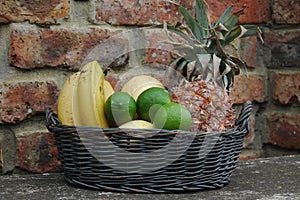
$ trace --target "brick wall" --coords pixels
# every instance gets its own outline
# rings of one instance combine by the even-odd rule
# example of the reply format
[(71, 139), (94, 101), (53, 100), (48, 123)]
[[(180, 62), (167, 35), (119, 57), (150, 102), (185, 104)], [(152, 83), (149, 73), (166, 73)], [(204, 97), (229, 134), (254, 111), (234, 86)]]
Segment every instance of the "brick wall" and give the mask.
[[(182, 20), (176, 5), (160, 0), (146, 1), (61, 0), (43, 1), (7, 0), (0, 2), (0, 80), (0, 169), (4, 173), (18, 169), (34, 172), (51, 172), (60, 170), (60, 164), (57, 158), (57, 151), (52, 134), (47, 131), (44, 124), (44, 109), (50, 108), (56, 111), (57, 99), (61, 87), (64, 81), (70, 74), (79, 69), (86, 56), (93, 48), (120, 33), (140, 27), (162, 23), (164, 20), (173, 25)], [(300, 52), (299, 1), (278, 0), (270, 1), (265, 0), (221, 1), (207, 0), (212, 12), (212, 18), (217, 18), (228, 5), (235, 4), (237, 9), (244, 5), (248, 6), (240, 20), (241, 23), (252, 23), (261, 25), (265, 42), (263, 46), (253, 37), (241, 40), (238, 44), (239, 52), (249, 67), (249, 78), (242, 76), (236, 77), (235, 90), (230, 94), (237, 106), (248, 100), (254, 101), (255, 107), (251, 121), (251, 129), (246, 139), (241, 159), (254, 158), (300, 151), (300, 135), (299, 128), (300, 114)], [(168, 62), (168, 53), (150, 48), (145, 51), (139, 50), (126, 54), (119, 58), (110, 58), (111, 52), (126, 51), (137, 44), (152, 47), (159, 48), (163, 39), (160, 34), (154, 31), (141, 32), (139, 36), (125, 34), (113, 39), (106, 45), (101, 53), (100, 61), (104, 63), (114, 59), (113, 70), (125, 69), (132, 65), (157, 62), (161, 63)], [(178, 2), (193, 11), (194, 0), (178, 0)], [(119, 79), (115, 73), (107, 77), (115, 83)], [(273, 146), (280, 150), (272, 151)], [(145, 40), (136, 41), (137, 37)]]

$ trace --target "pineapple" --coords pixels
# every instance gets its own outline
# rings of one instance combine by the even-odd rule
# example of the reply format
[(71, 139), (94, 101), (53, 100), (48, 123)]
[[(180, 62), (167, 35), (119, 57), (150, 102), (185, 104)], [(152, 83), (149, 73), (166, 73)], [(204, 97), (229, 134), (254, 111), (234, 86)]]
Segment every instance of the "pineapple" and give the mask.
[(211, 82), (207, 82), (201, 79), (189, 82), (185, 81), (179, 86), (174, 87), (170, 90), (172, 91), (171, 96), (172, 100), (185, 106), (190, 112), (192, 116), (193, 121), (191, 131), (196, 131), (213, 132), (215, 131), (222, 132), (229, 128), (233, 127), (235, 119), (235, 114), (231, 104), (229, 96), (225, 90), (221, 87), (216, 86)]
[[(228, 7), (216, 23), (211, 23), (209, 18), (208, 7), (204, 0), (196, 0), (196, 7), (195, 18), (184, 7), (180, 7), (179, 9), (185, 20), (187, 27), (181, 26), (179, 27), (165, 26), (166, 29), (177, 34), (187, 41), (185, 44), (176, 42), (169, 34), (170, 40), (180, 56), (173, 59), (167, 72), (167, 78), (173, 77), (177, 74), (180, 83), (169, 87), (173, 101), (185, 105), (192, 115), (193, 120), (192, 131), (217, 132), (224, 132), (228, 129), (233, 127), (236, 119), (236, 115), (229, 96), (229, 92), (232, 87), (235, 75), (239, 74), (242, 69), (246, 73), (246, 67), (243, 61), (236, 57), (229, 55), (225, 48), (236, 39), (242, 37), (258, 34), (261, 40), (258, 26), (252, 25), (237, 25), (238, 19), (244, 10), (231, 14), (233, 6)], [(180, 76), (185, 78), (180, 80)]]

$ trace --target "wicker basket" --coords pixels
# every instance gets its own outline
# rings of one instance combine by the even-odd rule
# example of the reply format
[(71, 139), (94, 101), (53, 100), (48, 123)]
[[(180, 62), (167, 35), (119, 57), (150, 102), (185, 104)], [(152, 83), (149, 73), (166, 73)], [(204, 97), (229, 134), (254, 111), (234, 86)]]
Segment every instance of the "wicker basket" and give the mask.
[(231, 174), (236, 167), (238, 158), (242, 147), (245, 135), (248, 133), (248, 123), (252, 108), (252, 104), (248, 102), (244, 104), (234, 129), (229, 130), (225, 133), (197, 133), (181, 131), (172, 131), (149, 129), (144, 130), (111, 128), (105, 129), (94, 127), (78, 127), (62, 125), (59, 121), (55, 114), (48, 110), (46, 114), (47, 129), (54, 134), (59, 152), (59, 156), (63, 167), (65, 180), (69, 183), (80, 187), (105, 191), (148, 193), (167, 193), (200, 191), (204, 190), (221, 188), (229, 183)]

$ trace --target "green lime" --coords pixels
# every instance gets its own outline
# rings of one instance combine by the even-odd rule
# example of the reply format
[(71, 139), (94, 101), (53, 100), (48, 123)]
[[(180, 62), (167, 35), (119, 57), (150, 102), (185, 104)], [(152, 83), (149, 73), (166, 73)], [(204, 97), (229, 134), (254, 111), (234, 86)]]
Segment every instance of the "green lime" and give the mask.
[(137, 101), (137, 111), (138, 115), (140, 118), (151, 122), (153, 117), (156, 112), (160, 107), (160, 106), (171, 102), (171, 98), (170, 95), (166, 89), (157, 87), (153, 87), (144, 91), (138, 96)]
[(108, 98), (105, 104), (105, 114), (108, 121), (110, 127), (120, 126), (120, 125), (133, 119), (133, 118), (136, 113), (136, 103), (135, 101), (128, 93), (124, 92), (115, 92)]
[(190, 130), (192, 123), (192, 118), (190, 113), (186, 108), (186, 107), (182, 105), (177, 103), (171, 102), (160, 107), (154, 116), (153, 123), (154, 128), (157, 128), (169, 130), (186, 130), (186, 131)]

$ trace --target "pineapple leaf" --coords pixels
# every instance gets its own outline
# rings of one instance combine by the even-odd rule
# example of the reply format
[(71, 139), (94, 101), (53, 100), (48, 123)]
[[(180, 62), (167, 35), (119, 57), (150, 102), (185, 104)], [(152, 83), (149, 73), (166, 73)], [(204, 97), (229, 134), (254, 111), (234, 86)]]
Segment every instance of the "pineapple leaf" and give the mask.
[(223, 77), (225, 75), (232, 71), (231, 67), (224, 62), (222, 61), (220, 65), (220, 72)]
[(247, 32), (247, 28), (246, 30), (242, 25), (238, 26), (237, 26), (231, 30), (231, 31), (226, 34), (225, 39), (225, 45), (229, 44), (230, 43), (236, 39), (241, 37)]
[(228, 29), (222, 24), (224, 23), (219, 23), (217, 27), (216, 25), (215, 28), (217, 31), (223, 31), (228, 32)]
[(219, 80), (221, 76), (220, 75), (220, 71), (219, 71), (221, 60), (218, 56), (215, 55), (217, 54), (213, 54), (213, 76), (214, 80)]
[(227, 55), (222, 46), (221, 41), (220, 42), (217, 38), (215, 42), (216, 42), (216, 47), (215, 47), (217, 51), (219, 57), (224, 58), (228, 57), (227, 56)]
[(233, 8), (233, 5), (232, 5), (228, 7), (223, 13), (220, 17), (218, 21), (217, 22), (215, 27), (219, 26), (219, 24), (223, 24), (229, 19), (231, 12)]
[(209, 63), (211, 59), (211, 55), (206, 53), (207, 54), (197, 54), (197, 56), (198, 60), (201, 65), (202, 71), (206, 71), (209, 65)]
[(226, 74), (223, 78), (223, 83), (225, 84), (225, 88), (229, 89), (233, 87), (234, 80), (234, 76), (235, 76), (234, 72), (231, 70), (230, 72)]
[(181, 61), (177, 67), (178, 68), (176, 69), (181, 71), (185, 68), (183, 67), (187, 67), (186, 66), (189, 62), (187, 60), (183, 60), (182, 63)]
[(189, 45), (190, 45), (194, 47), (195, 45), (195, 41), (194, 41), (185, 33), (179, 29), (173, 26), (170, 25), (166, 25), (165, 23), (164, 28), (165, 29), (167, 34), (169, 37), (170, 38), (172, 37), (168, 34), (168, 30), (169, 30), (173, 32), (178, 35), (189, 43)]
[[(209, 9), (206, 0), (196, 0), (195, 16), (191, 15), (186, 8), (180, 5), (179, 9), (184, 19), (186, 26), (174, 27), (168, 26), (167, 28), (180, 36), (187, 41), (185, 44), (181, 44), (175, 40), (172, 40), (175, 49), (181, 57), (174, 60), (172, 63), (177, 66), (171, 66), (187, 78), (187, 80), (197, 80), (197, 77), (219, 84), (223, 84), (227, 90), (233, 86), (235, 76), (242, 72), (247, 75), (247, 71), (246, 64), (239, 58), (230, 55), (230, 51), (227, 52), (226, 45), (234, 43), (235, 39), (256, 35), (263, 41), (261, 35), (261, 31), (257, 25), (238, 25), (240, 15), (244, 13), (245, 6), (237, 12), (232, 13), (234, 6), (229, 6), (222, 14), (216, 23), (211, 23), (210, 18)], [(231, 50), (239, 50), (235, 48)]]
[(190, 47), (185, 45), (181, 45), (181, 46), (174, 47), (174, 50), (178, 51), (178, 54), (182, 57), (189, 61), (192, 61), (196, 59), (196, 55), (194, 49)]
[(193, 72), (194, 74), (195, 69), (196, 61), (191, 61), (193, 62), (189, 62), (187, 65), (187, 69), (186, 74), (187, 72), (186, 77), (189, 82), (190, 81), (192, 77)]
[(235, 15), (231, 15), (228, 20), (224, 22), (224, 26), (229, 30), (230, 30), (234, 27), (235, 27), (239, 19), (239, 17)]
[(242, 9), (232, 14), (224, 23), (224, 24), (227, 28), (229, 30), (233, 29), (237, 24), (239, 19), (239, 16), (244, 13), (245, 5)]
[(176, 67), (180, 61), (180, 60), (184, 59), (181, 57), (179, 57), (175, 59), (169, 63), (169, 66), (176, 66), (173, 68), (177, 68)]
[(191, 30), (195, 38), (196, 37), (202, 44), (203, 42), (203, 38), (204, 36), (202, 32), (203, 32), (200, 26), (195, 19), (191, 15), (186, 8), (182, 7), (179, 8), (179, 9), (183, 16), (188, 26)]
[(230, 89), (232, 87), (234, 79), (235, 74), (231, 67), (223, 60), (222, 59), (220, 66), (220, 71), (221, 75), (223, 78), (223, 82), (224, 86), (226, 89)]
[(201, 30), (202, 32), (202, 39), (200, 42), (204, 44), (205, 44), (207, 39), (209, 38), (210, 34), (210, 18), (208, 6), (204, 0), (196, 0), (196, 11), (195, 13), (196, 17), (195, 17), (198, 22), (202, 28)]
[(238, 69), (240, 69), (247, 77), (247, 70), (245, 62), (244, 62), (238, 58), (233, 56), (230, 56), (230, 59), (236, 64)]
[(264, 43), (262, 36), (262, 32), (258, 26), (257, 25), (253, 25), (249, 24), (251, 25), (243, 25), (247, 30), (247, 32), (241, 37), (247, 37), (256, 35), (258, 37), (262, 44)]
[(197, 54), (197, 57), (199, 61), (203, 67), (207, 67), (209, 62), (210, 62), (211, 58), (211, 55), (207, 53), (206, 54), (202, 53), (204, 54)]
[(243, 36), (241, 37), (247, 37), (257, 35), (258, 31), (259, 31), (257, 26), (255, 25), (249, 24), (251, 25), (243, 25), (246, 30), (247, 28), (247, 30)]

